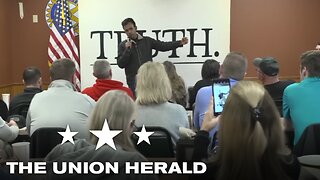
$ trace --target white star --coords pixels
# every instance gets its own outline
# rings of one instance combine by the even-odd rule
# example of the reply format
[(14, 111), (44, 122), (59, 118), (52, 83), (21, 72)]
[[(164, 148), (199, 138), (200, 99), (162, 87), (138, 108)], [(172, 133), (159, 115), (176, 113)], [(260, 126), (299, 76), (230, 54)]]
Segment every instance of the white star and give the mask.
[(68, 141), (72, 143), (73, 145), (74, 143), (73, 136), (74, 136), (79, 132), (71, 132), (69, 126), (68, 124), (65, 132), (58, 132), (62, 137), (63, 135), (63, 139), (61, 144), (63, 144)]
[(155, 132), (146, 132), (145, 126), (143, 125), (141, 132), (134, 132), (139, 138), (137, 144), (137, 145), (143, 141), (144, 141), (150, 145), (149, 136), (153, 134)]
[(115, 143), (114, 145), (113, 137), (114, 137), (123, 131), (121, 130), (110, 130), (108, 125), (107, 120), (105, 120), (102, 130), (90, 130), (90, 132), (99, 138), (98, 142), (96, 146), (96, 150), (103, 146), (105, 144), (109, 145), (111, 147), (115, 150), (116, 150)]

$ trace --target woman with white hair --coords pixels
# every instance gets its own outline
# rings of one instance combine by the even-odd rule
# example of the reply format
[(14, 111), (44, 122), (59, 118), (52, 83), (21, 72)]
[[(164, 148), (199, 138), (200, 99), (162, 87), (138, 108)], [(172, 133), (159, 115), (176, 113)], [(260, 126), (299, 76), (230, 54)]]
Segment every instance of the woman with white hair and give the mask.
[(161, 63), (155, 62), (147, 62), (140, 67), (138, 71), (137, 78), (137, 85), (136, 90), (137, 96), (136, 101), (138, 105), (137, 112), (136, 125), (139, 126), (145, 125), (146, 126), (156, 126), (165, 128), (170, 133), (174, 147), (179, 138), (179, 127), (189, 128), (187, 113), (185, 109), (180, 105), (168, 102), (172, 96), (172, 91), (169, 78), (168, 77), (164, 67)]

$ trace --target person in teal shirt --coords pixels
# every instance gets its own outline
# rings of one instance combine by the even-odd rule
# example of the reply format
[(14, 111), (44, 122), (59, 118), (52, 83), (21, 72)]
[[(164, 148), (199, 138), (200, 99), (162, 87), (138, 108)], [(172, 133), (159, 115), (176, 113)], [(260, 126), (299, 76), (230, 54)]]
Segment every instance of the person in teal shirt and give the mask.
[(287, 87), (284, 92), (283, 101), (283, 117), (284, 117), (287, 129), (294, 128), (295, 131), (294, 144), (298, 142), (303, 132), (309, 125), (313, 124), (320, 123), (320, 105), (319, 107), (320, 99), (320, 51), (316, 50), (312, 50), (304, 53), (301, 57), (301, 69), (300, 74), (301, 82), (293, 84)]

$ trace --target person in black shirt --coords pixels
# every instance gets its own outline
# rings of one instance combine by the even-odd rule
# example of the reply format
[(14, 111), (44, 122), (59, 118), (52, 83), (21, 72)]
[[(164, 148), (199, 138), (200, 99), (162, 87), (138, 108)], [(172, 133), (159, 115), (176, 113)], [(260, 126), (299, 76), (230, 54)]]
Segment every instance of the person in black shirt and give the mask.
[(3, 120), (7, 120), (8, 114), (8, 109), (7, 105), (4, 101), (0, 99), (0, 115)]
[(263, 84), (265, 88), (269, 93), (275, 102), (281, 116), (282, 116), (282, 105), (283, 93), (286, 87), (296, 82), (292, 80), (279, 81), (279, 75), (278, 77), (279, 71), (279, 65), (276, 59), (272, 57), (267, 57), (265, 58), (258, 58), (254, 59), (253, 63), (256, 67), (257, 75), (258, 73), (258, 78)]
[(141, 65), (149, 61), (152, 61), (152, 50), (162, 51), (166, 51), (173, 50), (184, 45), (188, 43), (188, 39), (184, 36), (180, 41), (164, 42), (145, 36), (140, 35), (137, 31), (137, 27), (135, 21), (131, 18), (127, 18), (122, 21), (122, 26), (128, 38), (119, 44), (118, 51), (117, 63), (120, 68), (125, 70), (126, 77), (127, 83), (129, 87), (135, 95), (136, 79), (136, 75), (138, 70)]
[[(215, 117), (213, 112), (214, 110), (212, 98), (200, 130), (197, 134), (194, 140), (194, 144), (193, 161), (200, 161), (204, 159), (207, 164), (207, 169), (204, 174), (196, 175), (192, 175), (193, 179), (228, 180), (245, 179), (264, 180), (271, 179), (275, 180), (294, 179), (298, 179), (300, 174), (300, 166), (297, 159), (285, 145), (282, 122), (275, 106), (268, 92), (258, 83), (251, 81), (241, 81), (232, 88), (225, 104), (221, 116)], [(208, 158), (209, 133), (219, 122), (218, 146), (215, 153)]]
[(9, 111), (9, 116), (12, 115), (21, 115), (26, 118), (27, 112), (32, 99), (33, 99), (34, 95), (42, 91), (41, 88), (42, 83), (40, 70), (35, 67), (29, 67), (24, 70), (23, 75), (23, 82), (25, 86), (24, 92), (13, 97), (11, 101), (10, 100)]
[(193, 87), (189, 95), (189, 104), (190, 108), (192, 107), (195, 102), (196, 96), (198, 91), (203, 87), (209, 86), (213, 84), (213, 79), (215, 79), (219, 78), (219, 72), (220, 66), (219, 62), (213, 59), (209, 59), (204, 62), (202, 67), (201, 72), (202, 79), (197, 82), (196, 83)]

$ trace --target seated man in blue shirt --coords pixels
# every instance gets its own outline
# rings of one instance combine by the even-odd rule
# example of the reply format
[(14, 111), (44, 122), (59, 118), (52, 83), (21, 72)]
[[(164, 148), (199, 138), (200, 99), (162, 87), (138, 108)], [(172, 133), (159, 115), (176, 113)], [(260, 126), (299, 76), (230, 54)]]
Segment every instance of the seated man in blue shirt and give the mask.
[[(246, 73), (247, 67), (247, 61), (246, 57), (242, 54), (237, 52), (230, 52), (225, 58), (223, 63), (220, 67), (220, 78), (226, 78), (230, 79), (231, 86), (235, 85), (237, 82), (243, 79)], [(194, 115), (194, 125), (196, 129), (200, 129), (205, 113), (206, 112), (210, 102), (210, 98), (212, 95), (212, 85), (201, 88), (196, 95), (196, 97)], [(213, 137), (214, 133), (216, 132), (218, 127), (217, 127), (210, 131), (210, 137)]]
[(283, 116), (285, 120), (287, 130), (288, 129), (294, 128), (295, 132), (294, 144), (296, 144), (300, 138), (305, 128), (312, 124), (320, 123), (320, 113), (319, 109), (320, 95), (319, 91), (320, 87), (320, 51), (316, 50), (312, 50), (304, 53), (301, 57), (301, 61), (300, 68), (301, 66), (300, 74), (301, 82), (293, 84), (287, 87), (284, 92), (283, 101)]

